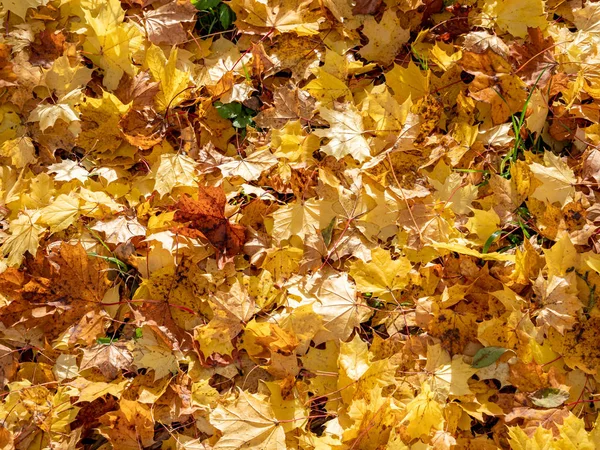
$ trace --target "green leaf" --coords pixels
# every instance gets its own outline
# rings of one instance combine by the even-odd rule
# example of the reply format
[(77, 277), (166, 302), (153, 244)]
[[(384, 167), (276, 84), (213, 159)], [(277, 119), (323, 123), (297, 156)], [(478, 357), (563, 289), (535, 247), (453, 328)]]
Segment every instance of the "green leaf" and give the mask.
[(482, 251), (483, 254), (486, 254), (493, 243), (502, 233), (502, 230), (497, 230), (489, 236), (489, 237), (484, 244)]
[(544, 388), (535, 392), (530, 395), (530, 399), (535, 406), (546, 408), (555, 408), (563, 404), (571, 395), (567, 392), (557, 388)]
[(336, 217), (333, 217), (331, 221), (327, 227), (325, 229), (321, 230), (321, 234), (323, 238), (325, 244), (327, 247), (331, 243), (332, 235), (333, 237), (333, 232), (336, 222)]
[(217, 110), (218, 114), (223, 118), (228, 119), (233, 119), (242, 114), (242, 107), (241, 103), (235, 102), (224, 104), (221, 102), (215, 102), (214, 105)]
[(246, 128), (247, 126), (252, 124), (252, 117), (244, 114), (242, 114), (238, 116), (232, 121), (232, 125), (237, 128)]
[(473, 360), (472, 367), (477, 369), (482, 368), (489, 366), (498, 360), (505, 352), (509, 351), (509, 349), (498, 347), (487, 347), (479, 350), (475, 355)]
[(215, 7), (216, 6), (222, 1), (220, 0), (191, 0), (191, 2), (198, 10), (203, 11), (208, 10)]
[(102, 337), (97, 339), (97, 343), (101, 345), (108, 345), (112, 343), (113, 339), (114, 338), (106, 337)]
[(218, 9), (219, 18), (221, 25), (225, 30), (229, 28), (232, 23), (235, 19), (235, 15), (228, 5), (221, 3)]

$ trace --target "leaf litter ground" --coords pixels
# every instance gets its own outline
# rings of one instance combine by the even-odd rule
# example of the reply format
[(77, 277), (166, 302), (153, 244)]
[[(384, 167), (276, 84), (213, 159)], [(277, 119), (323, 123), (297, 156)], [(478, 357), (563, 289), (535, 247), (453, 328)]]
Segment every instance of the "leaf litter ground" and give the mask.
[(0, 449), (305, 449), (309, 450), (498, 449), (600, 449), (599, 375), (600, 210), (595, 201), (600, 194), (600, 3), (591, 1), (484, 0), (230, 0), (0, 0), (0, 341)]

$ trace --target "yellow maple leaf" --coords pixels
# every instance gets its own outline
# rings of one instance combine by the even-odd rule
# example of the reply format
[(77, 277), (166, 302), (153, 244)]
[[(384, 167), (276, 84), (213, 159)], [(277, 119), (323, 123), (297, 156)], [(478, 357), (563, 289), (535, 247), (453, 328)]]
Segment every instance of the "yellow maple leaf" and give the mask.
[(173, 350), (168, 343), (147, 325), (142, 328), (142, 337), (136, 340), (131, 341), (128, 346), (133, 355), (133, 364), (139, 368), (154, 369), (154, 381), (164, 377), (170, 374), (176, 374), (179, 370), (179, 366), (177, 358), (177, 352)]
[(32, 255), (36, 254), (40, 238), (45, 231), (43, 227), (37, 224), (39, 217), (39, 212), (26, 212), (21, 214), (9, 223), (9, 235), (4, 241), (0, 250), (3, 256), (7, 257), (7, 264), (10, 266), (20, 266), (26, 252), (28, 252)]
[(364, 135), (365, 133), (361, 116), (353, 105), (347, 104), (343, 110), (336, 110), (325, 108), (320, 108), (320, 114), (330, 125), (329, 129), (323, 130), (315, 130), (314, 134), (322, 138), (328, 138), (331, 140), (320, 150), (339, 159), (349, 155), (361, 163), (370, 158), (370, 148), (369, 143)]
[(265, 1), (255, 0), (241, 0), (236, 2), (232, 2), (231, 6), (237, 17), (237, 23), (241, 30), (248, 28), (252, 31), (256, 30), (265, 33), (276, 30), (282, 33), (286, 33), (293, 32), (301, 36), (314, 35), (319, 33), (319, 22), (323, 20), (319, 15), (314, 13), (314, 6), (312, 0), (269, 0)]
[(373, 16), (368, 16), (364, 23), (362, 32), (369, 40), (368, 44), (363, 47), (359, 52), (362, 57), (368, 60), (374, 60), (380, 62), (386, 66), (392, 63), (397, 54), (402, 47), (410, 39), (410, 29), (402, 29), (396, 10), (391, 8), (385, 10), (379, 24)]
[(55, 60), (51, 68), (45, 72), (45, 79), (46, 85), (56, 93), (59, 98), (60, 98), (73, 91), (86, 85), (91, 79), (93, 70), (81, 65), (71, 66), (70, 59), (66, 56), (61, 56)]
[(540, 275), (533, 286), (541, 307), (537, 317), (537, 323), (545, 327), (551, 326), (556, 329), (559, 333), (564, 334), (564, 331), (571, 329), (577, 320), (577, 313), (583, 306), (577, 296), (577, 291), (575, 281), (575, 275), (572, 271), (564, 278), (557, 276), (552, 276), (549, 280), (545, 280)]
[(283, 427), (279, 424), (271, 405), (263, 394), (252, 394), (239, 389), (236, 399), (224, 405), (220, 404), (210, 413), (210, 423), (221, 432), (221, 436), (212, 448), (218, 450), (234, 450), (238, 449), (259, 450), (285, 450), (287, 447), (285, 443), (285, 433)]
[(319, 302), (313, 305), (314, 311), (322, 317), (323, 325), (329, 332), (325, 337), (329, 339), (333, 336), (338, 339), (343, 340), (347, 339), (356, 327), (357, 327), (370, 316), (371, 312), (361, 299), (357, 299), (355, 287), (349, 282), (347, 274), (343, 274), (339, 276), (328, 276), (319, 288), (317, 295)]
[(315, 199), (309, 199), (309, 200), (285, 205), (273, 213), (273, 227), (272, 236), (278, 241), (288, 239), (294, 235), (304, 239), (307, 234), (314, 234), (327, 227), (334, 215), (334, 213), (331, 208), (331, 203)]
[(407, 427), (406, 431), (412, 439), (419, 438), (424, 435), (428, 436), (432, 430), (438, 430), (442, 428), (444, 421), (442, 413), (442, 406), (435, 399), (436, 395), (430, 388), (428, 383), (423, 383), (421, 387), (421, 392), (406, 405), (407, 414), (401, 422), (407, 423)]
[(146, 58), (145, 63), (149, 70), (154, 80), (160, 83), (160, 92), (155, 98), (155, 102), (158, 112), (164, 112), (169, 108), (175, 107), (189, 97), (189, 91), (187, 88), (190, 82), (189, 74), (185, 71), (181, 70), (177, 68), (178, 49), (176, 47), (171, 50), (168, 60), (165, 56), (161, 48), (152, 44), (146, 51)]
[(32, 141), (29, 137), (24, 136), (19, 138), (3, 142), (0, 146), (0, 156), (10, 158), (12, 165), (19, 169), (24, 167), (36, 160), (35, 153), (35, 148)]
[(410, 97), (414, 102), (429, 93), (430, 76), (430, 72), (423, 73), (411, 60), (406, 69), (398, 65), (394, 65), (393, 69), (385, 74), (386, 84), (392, 89), (397, 100), (402, 103)]
[(123, 74), (133, 75), (135, 71), (130, 55), (141, 37), (137, 28), (130, 23), (124, 23), (125, 13), (118, 0), (110, 0), (101, 3), (99, 8), (83, 9), (86, 27), (88, 31), (83, 46), (86, 55), (90, 60), (104, 71), (103, 85), (110, 90), (116, 89)]
[(133, 103), (123, 104), (114, 94), (107, 92), (103, 92), (102, 98), (97, 99), (89, 97), (85, 97), (79, 108), (81, 113), (82, 130), (77, 139), (78, 144), (87, 151), (98, 154), (110, 151), (114, 151), (118, 148), (122, 141), (123, 136), (119, 127), (119, 122), (122, 116), (128, 112)]
[(196, 171), (195, 169), (196, 165), (195, 161), (183, 154), (162, 154), (159, 163), (154, 170), (155, 185), (154, 189), (162, 196), (171, 192), (176, 186), (196, 186), (195, 175)]
[(539, 28), (543, 30), (547, 28), (548, 24), (545, 11), (545, 5), (543, 0), (530, 0), (526, 1), (516, 0), (494, 0), (484, 2), (482, 12), (480, 19), (484, 26), (494, 23), (503, 31), (510, 32), (514, 37), (526, 38), (528, 35), (527, 28)]
[(64, 194), (60, 194), (51, 204), (40, 210), (40, 220), (50, 227), (50, 232), (57, 232), (66, 229), (75, 222), (79, 214), (79, 199), (71, 195)]
[(45, 5), (51, 0), (1, 0), (0, 3), (5, 11), (9, 11), (24, 19), (29, 8), (37, 8)]
[(351, 98), (351, 93), (345, 82), (324, 70), (324, 68), (320, 67), (313, 70), (316, 78), (308, 83), (304, 88), (306, 90), (323, 105), (328, 107), (332, 105), (335, 100), (342, 99), (347, 100)]
[(411, 265), (407, 258), (403, 257), (392, 260), (390, 253), (383, 249), (377, 248), (371, 251), (372, 258), (370, 262), (366, 262), (359, 260), (353, 262), (350, 267), (349, 273), (355, 281), (360, 292), (371, 292), (375, 296), (389, 296), (394, 291), (404, 288), (408, 282), (408, 274), (411, 269)]
[(477, 235), (479, 244), (484, 244), (491, 235), (499, 229), (500, 219), (495, 211), (491, 209), (488, 211), (473, 209), (472, 211), (474, 216), (469, 219), (466, 225), (470, 232)]
[(560, 157), (553, 154), (552, 152), (546, 151), (543, 158), (544, 165), (534, 162), (529, 166), (534, 175), (543, 185), (534, 190), (533, 197), (542, 201), (546, 201), (552, 203), (557, 202), (564, 206), (567, 201), (572, 198), (575, 192), (574, 185), (576, 181), (573, 171)]

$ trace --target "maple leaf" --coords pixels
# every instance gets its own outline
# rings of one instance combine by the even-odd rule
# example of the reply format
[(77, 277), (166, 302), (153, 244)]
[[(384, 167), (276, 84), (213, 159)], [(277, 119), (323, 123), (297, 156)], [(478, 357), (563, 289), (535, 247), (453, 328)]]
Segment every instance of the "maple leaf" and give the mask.
[(59, 98), (63, 98), (69, 93), (86, 85), (91, 80), (92, 76), (93, 70), (81, 65), (72, 66), (68, 56), (61, 56), (55, 59), (50, 69), (45, 72), (45, 82), (47, 87), (55, 92)]
[(282, 450), (286, 449), (284, 431), (278, 422), (271, 406), (263, 395), (248, 393), (239, 389), (237, 398), (228, 404), (224, 405), (219, 405), (211, 412), (210, 419), (211, 424), (223, 434), (212, 448), (219, 449), (231, 449)]
[(52, 203), (40, 210), (40, 220), (50, 227), (50, 231), (55, 232), (63, 230), (69, 227), (76, 221), (80, 211), (80, 200), (72, 195), (60, 194)]
[(136, 219), (128, 219), (122, 216), (106, 222), (100, 221), (93, 226), (92, 229), (100, 232), (105, 232), (105, 242), (116, 244), (127, 242), (134, 236), (146, 236), (146, 228), (141, 225)]
[(26, 252), (34, 256), (37, 251), (41, 235), (45, 232), (44, 228), (36, 223), (39, 218), (39, 213), (23, 213), (17, 218), (10, 222), (9, 227), (10, 235), (2, 242), (2, 246), (0, 250), (3, 256), (8, 256), (7, 260), (7, 264), (11, 266), (19, 266), (23, 260)]
[(18, 168), (22, 168), (35, 161), (36, 160), (35, 153), (35, 148), (31, 139), (27, 137), (22, 137), (17, 139), (5, 141), (0, 147), (0, 156), (10, 158), (12, 165)]
[(575, 190), (573, 185), (576, 181), (573, 171), (569, 167), (561, 158), (549, 152), (544, 152), (544, 165), (537, 163), (531, 163), (530, 168), (537, 179), (544, 183), (534, 191), (533, 197), (551, 203), (558, 202), (563, 206), (574, 194)]
[(171, 154), (162, 154), (159, 162), (154, 169), (155, 190), (162, 196), (171, 192), (176, 186), (195, 186), (196, 182), (194, 177), (195, 171), (195, 161), (185, 155)]
[(172, 208), (176, 211), (174, 221), (189, 223), (180, 229), (181, 234), (192, 237), (205, 237), (218, 252), (234, 255), (240, 252), (245, 241), (245, 228), (241, 225), (231, 223), (224, 215), (226, 202), (226, 198), (222, 188), (210, 187), (199, 187), (198, 200), (193, 199), (185, 193)]
[(553, 276), (549, 281), (539, 276), (534, 285), (534, 289), (536, 293), (540, 298), (541, 308), (538, 313), (537, 322), (546, 327), (550, 326), (554, 328), (563, 335), (565, 330), (571, 329), (577, 320), (576, 315), (578, 311), (583, 307), (577, 296), (574, 287), (575, 274), (571, 273), (565, 278), (557, 276)]
[(228, 161), (223, 163), (218, 166), (222, 174), (226, 177), (239, 176), (247, 181), (252, 181), (258, 179), (262, 173), (270, 168), (277, 163), (277, 159), (273, 156), (269, 150), (258, 150), (245, 158)]
[(392, 63), (396, 55), (402, 47), (408, 40), (410, 36), (410, 30), (401, 28), (399, 19), (395, 10), (391, 9), (386, 9), (379, 23), (372, 17), (368, 17), (365, 21), (362, 32), (369, 40), (368, 44), (363, 47), (360, 51), (361, 56), (368, 60), (374, 60), (380, 62), (384, 65), (388, 65)]
[(89, 152), (100, 153), (108, 151), (114, 151), (120, 144), (123, 137), (119, 127), (119, 122), (122, 116), (129, 111), (131, 104), (126, 105), (122, 104), (118, 98), (110, 93), (104, 92), (101, 99), (97, 99), (86, 97), (83, 104), (79, 107), (81, 114), (82, 128), (77, 138), (78, 144)]
[(547, 27), (546, 15), (543, 0), (534, 0), (526, 2), (521, 2), (517, 0), (493, 0), (495, 1), (486, 2), (483, 9), (481, 19), (484, 23), (488, 21), (492, 21), (502, 30), (510, 33), (517, 37), (526, 38), (528, 28), (534, 28), (538, 27), (543, 30)]
[(100, 417), (101, 426), (98, 431), (103, 435), (117, 448), (128, 450), (139, 449), (140, 446), (151, 446), (154, 442), (154, 420), (149, 407), (136, 401), (121, 399), (119, 403), (119, 410), (115, 412), (110, 412)]
[(308, 93), (297, 88), (283, 86), (277, 89), (273, 93), (273, 107), (261, 111), (254, 119), (255, 123), (262, 127), (269, 127), (274, 129), (284, 126), (287, 122), (297, 120), (307, 121), (311, 119), (314, 113), (315, 105), (314, 99), (308, 95)]
[(289, 204), (278, 209), (273, 215), (274, 220), (272, 236), (279, 241), (290, 238), (291, 236), (295, 235), (303, 239), (309, 234), (313, 234), (326, 227), (333, 217), (333, 213), (329, 202), (325, 202), (315, 199)]
[(320, 151), (340, 159), (348, 155), (350, 155), (361, 163), (370, 158), (370, 147), (368, 142), (364, 135), (365, 131), (362, 122), (362, 118), (356, 109), (350, 105), (346, 105), (345, 109), (340, 111), (323, 108), (319, 109), (321, 116), (330, 123), (329, 129), (323, 130), (315, 130), (315, 134), (322, 138), (330, 138), (329, 143), (322, 147)]
[[(68, 124), (72, 125), (73, 122), (79, 122), (80, 118), (69, 104), (64, 104), (59, 103), (52, 105), (42, 104), (36, 107), (31, 113), (28, 120), (31, 122), (39, 122), (40, 129), (43, 131), (50, 127), (54, 126), (57, 120), (60, 120)], [(70, 127), (70, 130), (76, 131), (76, 128)]]
[(323, 325), (332, 335), (341, 340), (345, 340), (350, 336), (354, 329), (369, 317), (370, 312), (367, 306), (357, 297), (355, 288), (348, 279), (347, 273), (342, 275), (329, 277), (320, 285), (316, 295), (319, 302), (313, 305), (314, 311), (323, 318)]
[(172, 343), (163, 335), (156, 332), (149, 327), (142, 327), (142, 337), (127, 346), (133, 356), (133, 363), (137, 368), (154, 369), (154, 381), (178, 372), (179, 367)]
[(110, 380), (117, 378), (121, 370), (128, 370), (130, 369), (134, 359), (131, 353), (126, 347), (124, 343), (112, 343), (108, 345), (100, 344), (84, 349), (80, 365), (80, 370), (84, 370), (90, 368), (95, 367)]
[(176, 47), (171, 51), (168, 60), (159, 46), (152, 45), (146, 52), (146, 58), (145, 62), (154, 80), (160, 83), (160, 93), (155, 97), (155, 101), (158, 112), (165, 112), (168, 108), (177, 106), (188, 97), (188, 91), (189, 77), (188, 73), (177, 68), (178, 51)]
[(188, 36), (184, 28), (184, 24), (194, 22), (197, 10), (191, 3), (183, 3), (173, 2), (161, 6), (155, 9), (144, 12), (144, 25), (148, 34), (148, 38), (152, 43), (157, 45), (162, 44), (173, 45), (177, 45), (185, 42)]
[(411, 60), (406, 69), (398, 65), (394, 65), (393, 69), (386, 73), (386, 83), (393, 91), (397, 100), (402, 103), (410, 97), (414, 102), (429, 93), (430, 75), (427, 71), (424, 76), (422, 72)]
[[(328, 107), (332, 106), (335, 101), (341, 98), (348, 99), (351, 94), (349, 89), (345, 82), (334, 75), (330, 74), (321, 67), (313, 69), (313, 72), (316, 78), (307, 84), (304, 89), (308, 91), (321, 105)], [(328, 120), (325, 116), (324, 120)]]
[(312, 0), (302, 0), (298, 2), (291, 0), (285, 0), (281, 1), (273, 0), (268, 0), (264, 2), (256, 0), (242, 0), (238, 2), (232, 2), (231, 6), (237, 17), (238, 24), (242, 30), (248, 26), (249, 30), (265, 33), (273, 29), (283, 33), (294, 32), (300, 35), (311, 35), (318, 34), (319, 23), (318, 16), (311, 12), (309, 8), (312, 6)]
[(413, 438), (418, 438), (424, 435), (429, 435), (432, 429), (437, 430), (441, 428), (444, 421), (442, 414), (442, 407), (435, 399), (435, 392), (432, 392), (428, 384), (424, 383), (421, 388), (421, 393), (409, 402), (406, 407), (407, 414), (403, 420), (407, 425), (407, 433)]
[(40, 6), (46, 5), (50, 0), (28, 0), (24, 1), (10, 0), (2, 0), (1, 4), (4, 9), (13, 13), (22, 18), (26, 17), (27, 10), (30, 8), (37, 8)]
[(524, 89), (524, 83), (517, 75), (513, 74), (513, 70), (508, 61), (488, 48), (485, 53), (479, 54), (471, 52), (465, 52), (459, 62), (464, 70), (474, 75), (475, 79), (469, 86), (470, 96), (477, 100), (489, 103), (492, 109), (492, 117), (494, 124), (502, 123), (512, 114), (520, 112), (527, 98), (527, 93)]
[(376, 296), (388, 296), (394, 291), (404, 288), (408, 281), (407, 276), (411, 269), (411, 264), (406, 258), (401, 257), (393, 261), (389, 252), (379, 248), (371, 252), (372, 258), (370, 262), (364, 262), (359, 260), (352, 263), (349, 272), (357, 284), (358, 288), (361, 292), (371, 292)]

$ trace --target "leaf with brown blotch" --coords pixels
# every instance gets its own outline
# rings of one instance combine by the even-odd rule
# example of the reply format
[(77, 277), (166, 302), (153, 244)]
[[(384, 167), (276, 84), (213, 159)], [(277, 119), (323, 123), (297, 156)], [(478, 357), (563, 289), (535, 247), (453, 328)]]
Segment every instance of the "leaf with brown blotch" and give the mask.
[(142, 149), (149, 149), (163, 141), (164, 135), (162, 124), (162, 120), (155, 111), (149, 108), (142, 110), (132, 109), (122, 117), (119, 123), (119, 127), (127, 142)]
[(65, 43), (66, 37), (61, 31), (57, 32), (52, 32), (48, 30), (44, 30), (37, 34), (35, 41), (31, 45), (31, 53), (29, 61), (32, 65), (41, 66), (47, 68), (52, 64), (52, 62), (62, 55), (66, 46)]
[(224, 215), (226, 199), (223, 189), (219, 187), (199, 187), (198, 201), (186, 194), (182, 195), (172, 209), (176, 211), (174, 221), (187, 223), (178, 229), (179, 233), (185, 236), (197, 238), (205, 238), (218, 252), (231, 256), (239, 253), (242, 249), (245, 239), (245, 226), (231, 223)]
[(150, 407), (136, 401), (121, 399), (119, 411), (110, 412), (99, 418), (102, 425), (99, 429), (100, 433), (106, 437), (112, 444), (114, 448), (125, 450), (137, 450), (141, 448), (146, 448), (154, 443), (154, 421)]

